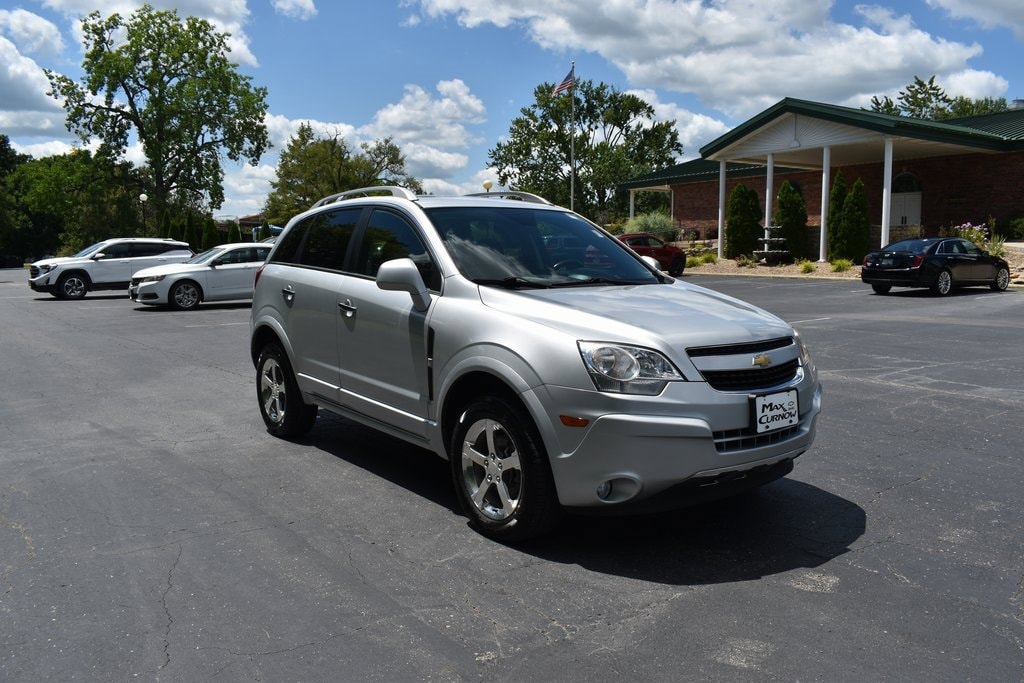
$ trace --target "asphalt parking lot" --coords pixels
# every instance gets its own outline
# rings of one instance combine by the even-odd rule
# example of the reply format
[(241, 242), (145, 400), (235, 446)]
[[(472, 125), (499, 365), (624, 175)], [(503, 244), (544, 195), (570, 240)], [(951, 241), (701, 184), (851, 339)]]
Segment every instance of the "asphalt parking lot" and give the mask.
[(0, 677), (1, 681), (74, 680), (616, 681), (765, 680), (1017, 681), (1024, 679), (1024, 432), (1024, 291), (963, 290), (941, 299), (913, 290), (878, 297), (860, 282), (700, 276), (685, 278), (769, 309), (795, 325), (812, 350), (826, 391), (815, 447), (799, 459), (793, 474), (745, 498), (654, 517), (570, 520), (556, 535), (523, 547), (504, 547), (474, 533), (459, 514), (445, 463), (425, 452), (339, 418), (324, 415), (310, 437), (292, 444), (267, 435), (255, 404), (254, 371), (247, 355), (249, 305), (208, 305), (184, 314), (136, 306), (122, 293), (103, 293), (70, 303), (30, 292), (23, 270), (0, 270)]

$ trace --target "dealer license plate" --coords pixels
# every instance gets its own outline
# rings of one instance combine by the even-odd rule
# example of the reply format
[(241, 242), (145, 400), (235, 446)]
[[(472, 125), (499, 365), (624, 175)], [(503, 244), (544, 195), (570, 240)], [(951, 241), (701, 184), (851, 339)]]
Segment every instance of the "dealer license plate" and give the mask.
[(762, 433), (797, 425), (799, 420), (798, 395), (796, 389), (754, 397), (754, 421), (757, 433)]

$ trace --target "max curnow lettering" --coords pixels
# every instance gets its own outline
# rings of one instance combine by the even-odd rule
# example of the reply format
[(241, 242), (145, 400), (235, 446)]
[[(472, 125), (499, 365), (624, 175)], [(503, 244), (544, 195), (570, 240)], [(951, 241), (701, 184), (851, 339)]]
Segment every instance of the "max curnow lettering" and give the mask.
[(780, 423), (792, 424), (797, 422), (798, 418), (796, 403), (792, 401), (784, 403), (778, 403), (771, 401), (765, 401), (761, 406), (760, 414), (757, 419), (759, 425), (765, 426)]

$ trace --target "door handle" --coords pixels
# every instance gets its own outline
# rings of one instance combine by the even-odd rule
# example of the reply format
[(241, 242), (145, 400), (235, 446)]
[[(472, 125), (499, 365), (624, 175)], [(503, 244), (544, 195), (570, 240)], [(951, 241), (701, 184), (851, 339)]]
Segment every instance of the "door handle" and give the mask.
[(351, 299), (346, 299), (345, 301), (337, 303), (339, 307), (344, 313), (345, 317), (352, 318), (357, 310), (357, 307), (352, 303)]
[(295, 295), (295, 292), (291, 285), (289, 285), (281, 290), (283, 297), (286, 303), (292, 303)]

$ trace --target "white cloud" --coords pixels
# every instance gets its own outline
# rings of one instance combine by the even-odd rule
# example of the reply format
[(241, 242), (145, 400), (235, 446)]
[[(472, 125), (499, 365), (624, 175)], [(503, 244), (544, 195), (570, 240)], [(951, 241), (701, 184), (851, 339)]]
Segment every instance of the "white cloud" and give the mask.
[(300, 20), (309, 20), (316, 16), (318, 12), (312, 0), (273, 0), (272, 4), (276, 12), (287, 17)]
[(1024, 4), (1017, 0), (925, 0), (930, 7), (944, 9), (952, 18), (972, 20), (984, 28), (998, 28), (1009, 27), (1019, 39), (1024, 40)]
[(419, 85), (405, 85), (405, 93), (400, 102), (386, 106), (377, 112), (371, 123), (364, 127), (361, 132), (370, 137), (393, 137), (399, 144), (413, 140), (421, 144), (443, 147), (466, 148), (478, 140), (467, 131), (466, 124), (481, 124), (485, 119), (485, 108), (481, 100), (472, 94), (464, 81), (456, 79), (437, 83), (436, 89), (439, 96), (434, 96)]
[(673, 122), (684, 150), (683, 159), (691, 159), (700, 158), (699, 148), (727, 132), (731, 128), (727, 124), (707, 115), (695, 113), (674, 103), (660, 101), (657, 93), (651, 90), (632, 90), (627, 92), (644, 100), (654, 108), (655, 120), (659, 122)]
[(952, 97), (961, 96), (973, 99), (978, 99), (988, 97), (1001, 97), (1005, 95), (1010, 85), (1005, 79), (987, 71), (966, 70), (957, 73), (949, 74), (941, 84), (947, 95)]
[(408, 173), (419, 178), (449, 178), (462, 169), (468, 164), (468, 157), (464, 154), (444, 151), (432, 146), (413, 142), (408, 142), (399, 146), (406, 158), (406, 168)]
[[(574, 0), (521, 0), (498, 7), (482, 0), (419, 0), (422, 16), (436, 18), (451, 15), (464, 27), (520, 25), (538, 45), (557, 52), (592, 52), (619, 67), (632, 87), (665, 89), (696, 95), (704, 104), (741, 120), (788, 96), (831, 102), (852, 102), (907, 85), (913, 74), (935, 74), (939, 82), (968, 70), (968, 60), (981, 54), (981, 46), (938, 38), (917, 27), (910, 18), (878, 6), (860, 5), (854, 9), (865, 20), (863, 25), (836, 22), (831, 18), (832, 0), (720, 0), (710, 3), (699, 0), (611, 0), (599, 4)], [(1024, 12), (1020, 0), (980, 0), (980, 6), (1000, 10), (999, 17), (1010, 20)], [(931, 0), (948, 4), (961, 0)]]
[(60, 55), (65, 48), (63, 39), (58, 28), (51, 22), (35, 14), (21, 9), (12, 11), (0, 10), (0, 32), (9, 36), (22, 54)]

